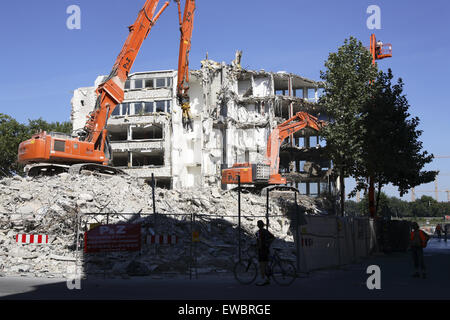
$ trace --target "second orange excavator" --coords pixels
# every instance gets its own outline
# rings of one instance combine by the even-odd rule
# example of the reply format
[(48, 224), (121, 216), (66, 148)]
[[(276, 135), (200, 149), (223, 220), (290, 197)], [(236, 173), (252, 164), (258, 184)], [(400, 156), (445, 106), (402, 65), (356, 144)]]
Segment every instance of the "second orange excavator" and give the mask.
[(239, 176), (241, 184), (249, 184), (262, 186), (273, 185), (281, 185), (286, 184), (286, 178), (281, 177), (279, 170), (279, 164), (280, 160), (279, 155), (281, 144), (285, 139), (296, 132), (305, 128), (309, 128), (318, 131), (325, 125), (325, 122), (319, 120), (315, 117), (305, 112), (298, 112), (294, 116), (277, 126), (271, 133), (268, 140), (265, 161), (258, 163), (236, 163), (230, 168), (222, 170), (222, 184), (237, 184)]

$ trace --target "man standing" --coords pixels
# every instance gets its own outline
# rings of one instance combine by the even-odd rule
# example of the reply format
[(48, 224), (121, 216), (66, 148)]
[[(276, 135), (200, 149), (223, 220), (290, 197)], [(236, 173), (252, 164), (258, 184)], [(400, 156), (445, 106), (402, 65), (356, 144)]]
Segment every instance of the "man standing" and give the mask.
[(257, 225), (259, 229), (257, 233), (256, 232), (257, 242), (258, 259), (259, 263), (260, 271), (262, 281), (255, 284), (260, 286), (270, 284), (270, 281), (266, 274), (266, 268), (269, 260), (270, 246), (275, 238), (268, 230), (264, 229), (264, 223), (262, 220), (258, 220)]
[(411, 249), (413, 261), (415, 269), (415, 273), (411, 276), (416, 277), (420, 277), (419, 268), (422, 272), (422, 278), (426, 278), (426, 271), (424, 262), (423, 249), (426, 247), (429, 236), (425, 234), (425, 232), (419, 229), (419, 226), (415, 221), (412, 225), (412, 229), (410, 237), (411, 239)]

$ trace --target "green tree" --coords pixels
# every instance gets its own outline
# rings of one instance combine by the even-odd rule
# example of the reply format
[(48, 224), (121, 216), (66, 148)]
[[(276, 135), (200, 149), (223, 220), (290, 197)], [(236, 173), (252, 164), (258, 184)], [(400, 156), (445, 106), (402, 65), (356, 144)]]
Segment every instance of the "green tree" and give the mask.
[(433, 216), (433, 210), (432, 208), (436, 206), (437, 202), (434, 198), (425, 195), (418, 199), (417, 199), (413, 202), (411, 202), (411, 209), (413, 217), (428, 217)]
[(26, 140), (28, 136), (28, 128), (24, 125), (19, 123), (11, 117), (5, 114), (0, 114), (0, 176), (9, 175), (18, 169), (17, 162), (16, 163), (17, 157), (18, 146), (22, 140)]
[(352, 200), (348, 200), (346, 201), (345, 202), (345, 211), (347, 215), (352, 216), (358, 216), (362, 215), (361, 207), (360, 203), (356, 202)]
[(29, 134), (32, 135), (39, 132), (43, 131), (50, 132), (58, 132), (62, 133), (71, 134), (72, 130), (72, 123), (68, 121), (69, 122), (53, 122), (49, 123), (44, 120), (40, 118), (36, 120), (27, 120), (29, 121), (28, 126)]
[(321, 135), (327, 142), (327, 152), (334, 165), (340, 179), (341, 214), (344, 214), (345, 192), (344, 178), (353, 175), (357, 163), (361, 154), (364, 142), (362, 138), (363, 129), (362, 112), (368, 101), (373, 95), (373, 87), (370, 82), (376, 78), (377, 70), (372, 64), (372, 58), (368, 50), (356, 39), (350, 36), (336, 53), (330, 53), (325, 65), (326, 70), (321, 72), (321, 78), (324, 82), (324, 92), (320, 99), (319, 103), (324, 106), (327, 114), (331, 119), (329, 125), (322, 129)]
[(400, 199), (395, 197), (390, 197), (389, 200), (389, 206), (390, 206), (394, 216), (399, 217), (407, 217), (412, 215), (410, 207), (409, 202)]
[[(379, 206), (380, 216), (386, 217), (397, 216), (398, 212), (392, 204), (392, 198), (391, 198), (384, 193), (382, 191), (379, 197)], [(368, 194), (366, 194), (362, 199), (360, 203), (361, 206), (360, 209), (363, 214), (368, 216), (369, 214), (369, 201)]]
[[(450, 203), (446, 202), (438, 202), (433, 198), (425, 195), (418, 199), (412, 202), (405, 201), (396, 197), (388, 197), (385, 193), (381, 192), (379, 206), (380, 216), (388, 217), (388, 216), (401, 218), (416, 217), (442, 217), (445, 215), (450, 215)], [(368, 195), (365, 195), (358, 203), (351, 200), (346, 201), (346, 213), (353, 215), (369, 215), (368, 204)]]
[(364, 178), (372, 176), (378, 188), (377, 193), (376, 212), (378, 212), (382, 187), (390, 183), (397, 187), (401, 197), (410, 189), (421, 184), (433, 181), (438, 171), (422, 171), (424, 165), (432, 161), (433, 156), (422, 150), (422, 143), (418, 140), (422, 132), (416, 129), (419, 123), (418, 117), (410, 118), (408, 101), (403, 93), (403, 83), (400, 78), (396, 85), (392, 84), (393, 75), (390, 68), (387, 73), (379, 72), (374, 85), (375, 90), (373, 98), (369, 100), (363, 111), (363, 142), (361, 156), (356, 166), (355, 177), (359, 181), (356, 189), (367, 188)]

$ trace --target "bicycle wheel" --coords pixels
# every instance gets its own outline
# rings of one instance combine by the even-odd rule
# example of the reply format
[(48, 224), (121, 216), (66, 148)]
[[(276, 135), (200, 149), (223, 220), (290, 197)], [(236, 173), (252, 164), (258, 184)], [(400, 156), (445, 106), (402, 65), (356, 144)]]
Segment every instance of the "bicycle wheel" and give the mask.
[(280, 260), (280, 261), (275, 262), (272, 267), (272, 276), (276, 283), (282, 286), (287, 286), (293, 283), (296, 278), (296, 269), (294, 265), (289, 261), (284, 260)]
[(235, 276), (236, 280), (242, 284), (249, 284), (253, 282), (256, 278), (257, 274), (257, 267), (255, 263), (253, 261), (249, 260), (241, 260), (235, 264), (233, 271)]

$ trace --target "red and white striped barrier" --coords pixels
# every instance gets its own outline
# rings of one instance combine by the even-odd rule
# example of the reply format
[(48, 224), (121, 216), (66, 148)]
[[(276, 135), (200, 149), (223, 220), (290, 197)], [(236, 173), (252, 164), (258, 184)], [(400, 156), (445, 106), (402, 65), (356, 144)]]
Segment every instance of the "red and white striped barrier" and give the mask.
[(147, 237), (147, 244), (177, 244), (178, 242), (178, 236), (174, 235), (153, 235)]
[(16, 242), (18, 243), (37, 244), (48, 244), (48, 235), (37, 235), (30, 234), (32, 235), (26, 234), (17, 234), (16, 237)]

